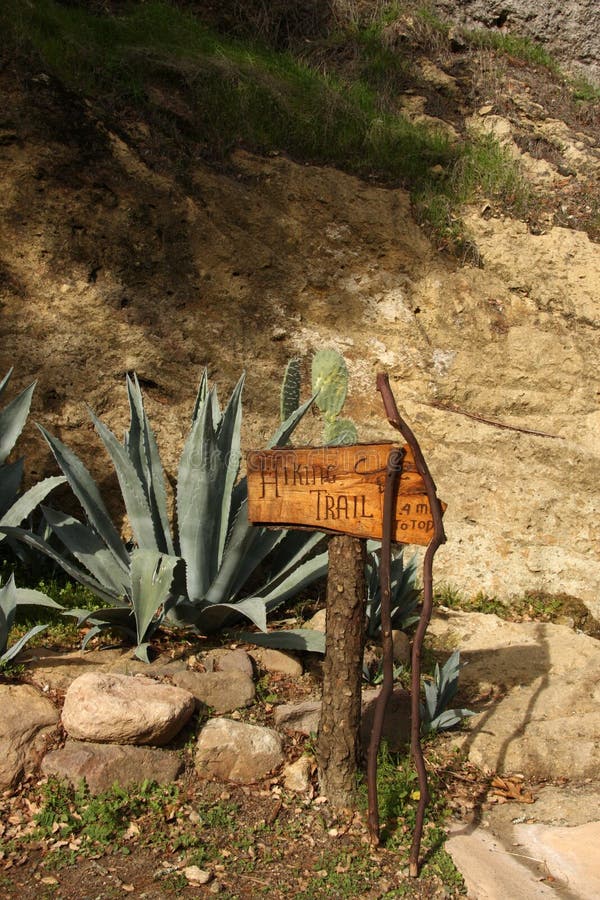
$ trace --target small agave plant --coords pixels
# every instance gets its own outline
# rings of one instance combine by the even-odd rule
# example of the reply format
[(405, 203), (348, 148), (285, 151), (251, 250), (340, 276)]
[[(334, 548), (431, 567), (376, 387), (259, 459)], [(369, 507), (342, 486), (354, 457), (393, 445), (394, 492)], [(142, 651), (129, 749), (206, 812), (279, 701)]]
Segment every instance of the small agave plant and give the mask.
[[(205, 371), (196, 399), (189, 434), (180, 459), (176, 491), (177, 531), (170, 530), (164, 472), (137, 378), (126, 378), (131, 420), (123, 443), (91, 412), (92, 421), (114, 465), (134, 539), (134, 549), (125, 545), (111, 519), (94, 480), (79, 458), (58, 439), (40, 426), (43, 435), (85, 513), (86, 522), (44, 507), (46, 520), (67, 551), (63, 556), (37, 535), (18, 528), (6, 532), (52, 557), (66, 572), (110, 604), (110, 608), (92, 612), (78, 610), (79, 617), (93, 626), (86, 640), (105, 627), (119, 627), (137, 640), (139, 657), (148, 658), (148, 642), (157, 626), (166, 618), (176, 625), (193, 626), (205, 633), (212, 633), (242, 617), (266, 631), (266, 615), (327, 570), (327, 553), (315, 554), (323, 535), (253, 527), (248, 521), (246, 479), (239, 480), (242, 376), (222, 412), (215, 388), (209, 389)], [(273, 437), (269, 447), (284, 446), (312, 402), (312, 398), (292, 412)], [(259, 567), (269, 572), (261, 587), (249, 593), (247, 586)]]
[[(65, 482), (65, 478), (61, 476), (46, 478), (21, 495), (20, 488), (23, 476), (23, 458), (8, 464), (7, 459), (23, 429), (29, 414), (35, 383), (33, 383), (9, 403), (0, 413), (0, 527), (20, 525), (48, 495), (57, 486)], [(12, 373), (12, 368), (0, 382), (0, 397), (4, 394)], [(5, 540), (6, 534), (0, 531), (0, 541)]]
[(0, 587), (0, 669), (13, 660), (31, 638), (49, 626), (43, 624), (35, 626), (8, 649), (8, 639), (10, 631), (13, 625), (18, 605), (34, 605), (62, 610), (61, 606), (41, 592), (34, 590), (19, 588), (15, 586), (14, 578), (12, 574), (7, 583)]
[(463, 718), (475, 715), (473, 711), (463, 708), (447, 708), (452, 701), (457, 692), (460, 669), (460, 651), (455, 651), (441, 668), (436, 664), (433, 680), (425, 681), (425, 704), (421, 704), (421, 725), (423, 733), (430, 733), (443, 730), (448, 730), (461, 722)]

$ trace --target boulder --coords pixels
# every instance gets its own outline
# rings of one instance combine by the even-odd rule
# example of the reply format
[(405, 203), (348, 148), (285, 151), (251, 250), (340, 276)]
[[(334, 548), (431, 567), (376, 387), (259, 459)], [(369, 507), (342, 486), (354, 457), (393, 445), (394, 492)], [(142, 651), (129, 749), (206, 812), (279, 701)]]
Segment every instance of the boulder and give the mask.
[(206, 723), (199, 734), (195, 757), (195, 766), (199, 775), (206, 778), (213, 778), (247, 784), (263, 779), (284, 761), (281, 737), (272, 729), (222, 718), (213, 718)]
[(249, 655), (245, 650), (238, 648), (231, 650), (224, 648), (217, 648), (205, 654), (203, 661), (208, 672), (217, 671), (225, 672), (238, 671), (242, 672), (252, 678), (254, 673), (252, 661)]
[(0, 790), (13, 788), (23, 773), (36, 766), (39, 756), (43, 752), (47, 739), (58, 722), (59, 716), (57, 708), (33, 686), (2, 684), (0, 688), (0, 784)]
[(192, 694), (198, 703), (211, 708), (218, 714), (226, 713), (250, 705), (255, 698), (256, 690), (253, 680), (247, 673), (235, 669), (224, 672), (199, 672), (191, 670), (175, 673), (172, 680), (176, 685)]
[(269, 648), (253, 648), (249, 653), (258, 668), (267, 672), (276, 674), (280, 674), (291, 677), (300, 677), (303, 673), (303, 668), (302, 664), (297, 657), (292, 653)]
[(73, 682), (66, 693), (62, 717), (64, 727), (70, 737), (79, 740), (107, 743), (130, 744), (152, 744), (160, 746), (168, 743), (188, 721), (195, 709), (195, 699), (189, 692), (177, 687), (156, 682), (146, 677), (97, 672), (83, 674)]
[(53, 775), (65, 779), (76, 787), (84, 779), (91, 793), (96, 794), (107, 791), (115, 784), (125, 787), (139, 784), (146, 780), (164, 784), (174, 781), (184, 768), (184, 764), (176, 752), (154, 748), (125, 745), (94, 743), (68, 740), (63, 748), (48, 753), (42, 761), (41, 770), (45, 775)]
[(429, 629), (438, 645), (461, 651), (460, 705), (474, 708), (480, 714), (468, 721), (468, 731), (452, 739), (468, 752), (469, 760), (482, 768), (501, 773), (516, 772), (539, 780), (566, 777), (573, 779), (596, 778), (600, 761), (600, 642), (565, 626), (538, 622), (512, 623), (491, 615), (442, 610), (435, 614)]
[(308, 735), (318, 732), (321, 712), (321, 700), (308, 700), (298, 703), (289, 703), (276, 706), (274, 710), (274, 721), (277, 726)]

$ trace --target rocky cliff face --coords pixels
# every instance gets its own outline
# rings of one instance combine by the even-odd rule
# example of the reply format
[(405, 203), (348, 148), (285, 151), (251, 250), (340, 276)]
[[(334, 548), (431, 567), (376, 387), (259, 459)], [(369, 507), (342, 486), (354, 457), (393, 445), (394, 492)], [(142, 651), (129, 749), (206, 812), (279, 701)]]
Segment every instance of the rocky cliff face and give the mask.
[(444, 16), (467, 26), (505, 29), (513, 33), (529, 37), (544, 45), (565, 63), (579, 69), (596, 82), (600, 83), (600, 4), (595, 0), (526, 0), (434, 0), (434, 5)]
[[(487, 201), (470, 210), (467, 223), (478, 266), (441, 256), (413, 220), (408, 193), (345, 175), (333, 169), (294, 163), (282, 155), (263, 158), (239, 150), (221, 171), (197, 161), (183, 186), (168, 166), (152, 165), (150, 135), (141, 122), (124, 123), (117, 137), (90, 107), (63, 95), (51, 79), (19, 77), (7, 66), (0, 74), (3, 102), (0, 148), (0, 292), (3, 336), (0, 371), (15, 367), (14, 388), (38, 379), (33, 416), (84, 456), (105, 491), (116, 487), (85, 410), (86, 402), (120, 435), (128, 419), (124, 373), (138, 371), (167, 469), (174, 474), (203, 365), (225, 392), (246, 368), (244, 448), (261, 447), (277, 424), (279, 383), (286, 359), (332, 345), (346, 356), (351, 376), (348, 412), (358, 422), (362, 441), (394, 437), (385, 420), (374, 382), (377, 371), (388, 371), (399, 406), (419, 437), (444, 501), (448, 542), (436, 559), (436, 576), (470, 593), (485, 591), (505, 598), (528, 589), (575, 594), (599, 613), (600, 547), (600, 245), (573, 227), (598, 215), (600, 172), (597, 125), (590, 119), (557, 120), (555, 100), (545, 103), (538, 87), (518, 65), (479, 87), (473, 74), (462, 81), (423, 63), (423, 80), (435, 77), (468, 113), (467, 127), (495, 134), (521, 163), (540, 195), (531, 224), (514, 219)], [(55, 465), (32, 424), (22, 445), (30, 481), (55, 471)], [(425, 96), (407, 94), (407, 115), (433, 117)], [(315, 419), (298, 438), (318, 441), (321, 427)]]

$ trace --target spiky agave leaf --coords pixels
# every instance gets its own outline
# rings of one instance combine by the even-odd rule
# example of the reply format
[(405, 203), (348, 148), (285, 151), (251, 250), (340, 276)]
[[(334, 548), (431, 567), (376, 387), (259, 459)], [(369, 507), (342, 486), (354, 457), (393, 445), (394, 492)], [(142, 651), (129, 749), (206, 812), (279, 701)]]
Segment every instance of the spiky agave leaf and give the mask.
[(282, 650), (303, 651), (324, 654), (325, 650), (326, 634), (312, 629), (302, 628), (298, 629), (289, 629), (264, 633), (241, 632), (235, 636), (242, 641), (255, 644), (259, 646)]
[(31, 547), (47, 556), (63, 568), (65, 572), (81, 584), (91, 590), (95, 595), (111, 604), (118, 604), (123, 602), (122, 594), (96, 580), (92, 575), (72, 563), (69, 558), (58, 553), (51, 545), (38, 535), (24, 529), (0, 525), (0, 532)]
[(128, 570), (129, 564), (129, 555), (111, 519), (92, 476), (75, 453), (40, 425), (37, 426), (44, 437), (77, 498), (86, 513), (89, 523), (103, 541), (118, 562), (120, 561)]
[[(15, 526), (20, 525), (47, 496), (55, 487), (66, 482), (66, 478), (62, 476), (51, 476), (34, 485), (5, 511), (0, 520), (0, 525)], [(4, 539), (5, 534), (0, 534), (0, 541)]]
[(48, 627), (47, 625), (37, 625), (31, 629), (18, 641), (10, 649), (6, 650), (9, 633), (14, 623), (16, 610), (19, 605), (33, 605), (62, 610), (62, 606), (40, 591), (31, 589), (17, 588), (15, 584), (14, 576), (12, 574), (5, 585), (0, 587), (0, 662), (6, 662), (14, 658), (31, 637)]
[[(24, 390), (0, 412), (0, 464), (4, 463), (21, 433), (28, 417), (33, 393), (36, 382)], [(10, 372), (2, 383), (2, 389), (7, 384)]]
[(142, 547), (158, 551), (158, 544), (153, 520), (149, 504), (139, 477), (127, 451), (108, 427), (97, 418), (90, 409), (90, 416), (99, 435), (106, 449), (110, 456), (118, 479), (129, 520), (137, 543)]
[(164, 607), (169, 597), (175, 568), (181, 562), (180, 558), (145, 549), (135, 549), (131, 556), (131, 598), (135, 616), (138, 646), (146, 641), (155, 616), (160, 607)]
[(175, 551), (169, 524), (164, 472), (154, 434), (147, 416), (137, 375), (132, 380), (128, 375), (126, 381), (130, 411), (130, 426), (125, 435), (124, 445), (143, 487), (151, 513), (158, 549), (173, 556)]
[(54, 533), (68, 550), (91, 574), (98, 583), (107, 587), (112, 595), (116, 597), (128, 596), (129, 591), (129, 577), (127, 568), (116, 560), (104, 543), (92, 529), (73, 517), (43, 506), (44, 517)]

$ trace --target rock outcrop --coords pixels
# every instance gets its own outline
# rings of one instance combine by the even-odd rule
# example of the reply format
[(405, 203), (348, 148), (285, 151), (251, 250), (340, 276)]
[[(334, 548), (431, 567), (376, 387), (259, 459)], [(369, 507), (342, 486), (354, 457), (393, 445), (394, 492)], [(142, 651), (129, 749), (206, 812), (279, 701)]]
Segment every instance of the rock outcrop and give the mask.
[(595, 0), (497, 0), (434, 0), (434, 5), (450, 19), (472, 27), (498, 28), (528, 37), (544, 45), (568, 65), (576, 66), (600, 84), (600, 5)]

